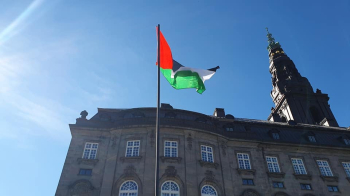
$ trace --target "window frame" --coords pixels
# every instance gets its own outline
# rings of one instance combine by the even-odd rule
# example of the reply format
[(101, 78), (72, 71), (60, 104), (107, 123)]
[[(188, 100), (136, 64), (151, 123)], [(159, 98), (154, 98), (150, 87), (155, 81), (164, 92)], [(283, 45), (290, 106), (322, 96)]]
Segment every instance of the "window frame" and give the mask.
[[(122, 196), (124, 196), (121, 194), (126, 193), (127, 193), (127, 196), (129, 196), (130, 193), (136, 193), (136, 196), (138, 195), (139, 187), (136, 181), (131, 180), (127, 180), (125, 181), (120, 185), (119, 190), (119, 194), (117, 195)], [(132, 182), (136, 184), (136, 190), (121, 190), (122, 186), (126, 183), (128, 182)]]
[[(160, 189), (161, 189), (160, 192), (161, 192), (160, 195), (164, 194), (162, 193), (172, 195), (174, 194), (177, 194), (177, 196), (180, 196), (180, 187), (176, 182), (171, 180), (166, 180), (168, 181), (163, 182)], [(171, 188), (171, 184), (170, 186), (170, 190), (163, 190), (163, 187), (165, 183), (166, 183), (168, 182), (173, 183), (177, 186), (178, 190), (179, 191), (172, 191)]]
[[(350, 178), (350, 161), (341, 161), (341, 164), (347, 177)], [(346, 166), (343, 165), (346, 164)]]
[(213, 195), (205, 194), (202, 193), (204, 188), (205, 187), (207, 186), (212, 188), (215, 192), (215, 195), (213, 196), (218, 196), (218, 192), (215, 188), (215, 187), (211, 185), (205, 184), (205, 185), (204, 184), (200, 190), (200, 192), (201, 196), (211, 196)]
[[(127, 140), (126, 144), (125, 157), (132, 157), (136, 157), (140, 156), (141, 140)], [(134, 154), (134, 149), (137, 147), (138, 147), (138, 152), (136, 156), (132, 154)], [(131, 151), (131, 155), (129, 156), (128, 155), (128, 148), (129, 148), (133, 149)], [(129, 146), (128, 145), (129, 142), (133, 142), (133, 144), (131, 147)], [(135, 142), (139, 142), (139, 144), (140, 145), (136, 146), (135, 145), (134, 146)]]
[[(85, 142), (82, 156), (82, 160), (83, 159), (92, 159), (90, 160), (97, 159), (98, 150), (99, 144), (98, 142)], [(94, 148), (93, 149), (93, 145), (94, 145), (97, 144), (96, 152), (93, 158), (91, 158), (91, 154), (93, 153), (91, 153)], [(85, 151), (86, 149), (90, 149), (89, 150), (87, 157), (88, 158), (85, 158)], [(88, 148), (86, 147), (88, 143), (89, 144), (92, 146)]]
[[(311, 184), (301, 183), (300, 184), (301, 191), (302, 190), (313, 190)], [(305, 187), (309, 186), (311, 188), (309, 189), (308, 189)], [(303, 189), (303, 185), (305, 188), (304, 189)]]
[[(280, 168), (278, 158), (277, 156), (269, 155), (267, 156), (265, 156), (265, 160), (267, 165), (268, 172), (273, 173), (281, 173), (281, 166)], [(275, 162), (271, 161), (272, 166), (273, 170), (274, 171), (270, 171), (269, 166), (268, 158), (272, 158), (270, 159), (276, 158), (276, 161), (278, 168), (279, 171), (277, 171), (279, 172), (275, 171), (275, 167), (273, 163)]]
[[(303, 158), (297, 157), (293, 157), (292, 156), (291, 161), (293, 168), (295, 174), (302, 175), (306, 175), (308, 174), (306, 168), (306, 166), (305, 166)], [(295, 160), (299, 160), (303, 163), (301, 164), (297, 163), (296, 165), (298, 166), (298, 170), (300, 170), (301, 172), (300, 165), (302, 165), (305, 171), (305, 173), (299, 172), (301, 173), (297, 173), (295, 169), (295, 166), (293, 162), (293, 158)]]
[[(285, 188), (284, 183), (285, 182), (281, 182), (273, 181), (272, 184), (273, 188), (276, 188), (281, 189)], [(282, 187), (279, 186), (279, 184), (282, 184)], [(275, 185), (277, 182), (277, 187), (275, 187)]]
[[(164, 143), (164, 157), (178, 157), (178, 148), (179, 144), (178, 146), (179, 142), (178, 141), (170, 140), (165, 140)], [(173, 145), (167, 146), (166, 147), (166, 142), (174, 143), (172, 142), (176, 143), (176, 147), (171, 146)], [(176, 149), (176, 156), (172, 156), (172, 149)], [(169, 151), (170, 155), (169, 153), (170, 156), (167, 156), (166, 152), (166, 148), (167, 148), (171, 149)]]
[[(239, 169), (250, 170), (252, 169), (252, 166), (250, 161), (250, 157), (248, 153), (241, 152), (237, 152), (236, 155), (238, 167)], [(246, 168), (245, 160), (249, 160), (248, 161), (249, 165), (249, 168)], [(240, 160), (244, 161), (243, 162), (243, 168), (240, 167)], [(242, 159), (239, 158), (239, 154), (242, 155)], [(244, 156), (245, 155), (247, 155), (248, 159), (245, 159)]]
[[(329, 192), (336, 192), (340, 192), (338, 186), (331, 185), (327, 185), (327, 188)], [(334, 191), (334, 188), (338, 189), (336, 190), (338, 191)], [(332, 188), (332, 191), (330, 191), (329, 187), (330, 188)]]
[[(320, 158), (316, 159), (316, 163), (318, 167), (319, 171), (322, 177), (323, 176), (327, 176), (325, 177), (329, 176), (327, 177), (333, 177), (334, 175), (332, 171), (331, 167), (329, 163), (329, 160), (327, 159), (318, 159)], [(331, 174), (332, 175), (323, 175), (322, 170), (319, 164), (319, 161), (326, 162), (328, 167)], [(324, 167), (326, 166), (321, 166)], [(327, 173), (326, 170), (325, 172)]]
[[(215, 162), (214, 157), (214, 150), (213, 146), (210, 146), (205, 144), (201, 144), (200, 146), (200, 150), (201, 154), (200, 154), (202, 162), (203, 161), (213, 163)], [(206, 151), (205, 149), (204, 153), (206, 153), (206, 160), (203, 159), (203, 152), (202, 146), (206, 148)], [(209, 161), (208, 154), (211, 154), (212, 160), (213, 161)], [(211, 148), (211, 152), (208, 152), (207, 149), (210, 148)]]

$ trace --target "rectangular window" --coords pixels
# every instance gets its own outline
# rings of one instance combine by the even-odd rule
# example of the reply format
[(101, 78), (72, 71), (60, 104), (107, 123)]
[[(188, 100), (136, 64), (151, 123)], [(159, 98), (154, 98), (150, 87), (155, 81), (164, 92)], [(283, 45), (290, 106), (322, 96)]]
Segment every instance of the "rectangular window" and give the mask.
[(316, 140), (315, 136), (309, 135), (308, 138), (310, 142), (316, 142)]
[(92, 173), (92, 169), (80, 169), (79, 171), (79, 175), (86, 175), (90, 176)]
[(177, 148), (178, 144), (177, 146), (177, 141), (165, 141), (164, 152), (164, 156), (167, 157), (177, 157), (178, 155)]
[(226, 127), (226, 131), (234, 131), (234, 128), (232, 127)]
[(329, 165), (327, 161), (321, 160), (317, 160), (317, 163), (321, 172), (321, 175), (324, 176), (333, 176), (332, 172)]
[(350, 139), (344, 138), (346, 139), (343, 139), (345, 144), (348, 145), (350, 145)]
[(273, 187), (276, 188), (284, 188), (284, 186), (283, 182), (273, 182)]
[(201, 145), (201, 150), (202, 160), (208, 162), (214, 162), (213, 155), (213, 151), (212, 147), (207, 146), (203, 145)]
[(303, 184), (301, 183), (300, 185), (302, 190), (312, 190), (312, 189), (310, 184)]
[(126, 155), (124, 156), (129, 157), (139, 156), (140, 142), (140, 140), (135, 140), (133, 141), (127, 141)]
[(278, 162), (277, 157), (271, 157), (267, 156), (266, 159), (268, 167), (269, 172), (273, 172), (278, 173), (280, 172), (280, 170)]
[(328, 187), (328, 191), (331, 192), (339, 192), (339, 190), (337, 186), (326, 186)]
[(295, 173), (296, 174), (307, 174), (305, 167), (303, 163), (302, 159), (298, 158), (292, 158), (292, 162)]
[(345, 170), (347, 177), (350, 177), (350, 162), (343, 162), (342, 164)]
[(84, 149), (82, 158), (85, 159), (96, 159), (97, 151), (98, 147), (98, 143), (93, 143), (87, 142), (85, 143), (85, 147)]
[(253, 179), (242, 179), (243, 186), (244, 185), (254, 185), (254, 183)]
[(273, 139), (278, 140), (280, 139), (279, 133), (274, 132), (273, 134), (272, 132)]
[(251, 169), (250, 161), (249, 159), (249, 155), (245, 153), (237, 153), (238, 162), (239, 166), (239, 169)]

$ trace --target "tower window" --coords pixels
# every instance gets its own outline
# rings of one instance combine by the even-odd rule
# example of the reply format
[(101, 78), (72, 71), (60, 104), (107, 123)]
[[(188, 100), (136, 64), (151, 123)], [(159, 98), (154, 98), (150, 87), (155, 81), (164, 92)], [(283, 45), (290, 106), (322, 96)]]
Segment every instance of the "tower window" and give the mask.
[(267, 156), (266, 159), (268, 167), (269, 172), (273, 172), (278, 173), (280, 172), (279, 163), (278, 165), (277, 157), (271, 157)]
[(126, 155), (124, 156), (129, 157), (139, 156), (140, 142), (140, 140), (135, 140), (133, 141), (127, 141)]
[(333, 176), (332, 172), (329, 165), (327, 161), (323, 160), (317, 160), (317, 163), (318, 165), (322, 176)]
[(245, 185), (254, 185), (254, 183), (253, 179), (242, 179), (242, 184)]
[(282, 182), (273, 182), (273, 187), (276, 188), (284, 188), (284, 183)]
[(342, 162), (342, 164), (346, 173), (347, 177), (349, 177), (350, 179), (350, 162)]
[(212, 163), (214, 162), (213, 155), (213, 151), (212, 147), (207, 146), (203, 145), (201, 145), (201, 150), (202, 160), (208, 162), (212, 162)]
[(92, 173), (92, 169), (80, 169), (79, 171), (79, 175), (85, 175), (90, 176)]
[(250, 161), (249, 159), (249, 155), (245, 153), (238, 153), (237, 155), (239, 167), (239, 169), (251, 169)]
[(312, 190), (311, 185), (309, 184), (305, 184), (301, 183), (300, 186), (302, 190)]
[(93, 143), (87, 142), (86, 144), (85, 142), (85, 147), (84, 149), (82, 158), (85, 159), (96, 159), (97, 151), (98, 147), (98, 143)]
[(176, 157), (178, 156), (177, 151), (177, 141), (165, 141), (164, 154), (165, 157)]
[(307, 174), (305, 167), (303, 163), (302, 159), (298, 158), (292, 158), (292, 162), (295, 174)]
[(329, 192), (339, 192), (339, 190), (337, 186), (327, 186)]
[(279, 133), (275, 132), (273, 134), (272, 132), (273, 139), (278, 140), (280, 139), (280, 137)]
[(311, 135), (309, 135), (308, 138), (310, 142), (316, 142), (316, 140), (315, 136)]

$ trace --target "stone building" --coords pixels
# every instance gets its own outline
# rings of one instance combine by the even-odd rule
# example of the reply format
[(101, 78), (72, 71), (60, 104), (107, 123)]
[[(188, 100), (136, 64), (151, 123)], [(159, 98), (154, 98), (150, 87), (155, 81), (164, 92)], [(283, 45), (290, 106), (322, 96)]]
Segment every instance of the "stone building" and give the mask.
[[(216, 108), (213, 115), (207, 115), (190, 111), (175, 109), (170, 104), (162, 104), (160, 115), (160, 183), (158, 188), (164, 196), (303, 196), (350, 195), (350, 129), (339, 127), (328, 103), (329, 96), (318, 90), (314, 91), (307, 78), (301, 76), (293, 62), (284, 52), (279, 43), (268, 32), (269, 46), (270, 70), (273, 88), (271, 96), (275, 104), (267, 120), (257, 120), (237, 118), (225, 112), (223, 108)], [(75, 124), (70, 125), (72, 138), (55, 196), (154, 196), (155, 140), (155, 130), (156, 108), (110, 109), (99, 108), (97, 113), (90, 120), (86, 119), (87, 112), (83, 111)]]

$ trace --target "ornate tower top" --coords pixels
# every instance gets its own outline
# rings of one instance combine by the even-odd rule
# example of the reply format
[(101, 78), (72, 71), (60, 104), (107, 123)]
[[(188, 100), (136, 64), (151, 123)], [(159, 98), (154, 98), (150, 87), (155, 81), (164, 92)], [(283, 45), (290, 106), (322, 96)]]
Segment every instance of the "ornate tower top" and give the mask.
[(272, 76), (272, 87), (271, 96), (275, 105), (268, 118), (269, 121), (284, 122), (291, 120), (298, 123), (315, 124), (329, 126), (338, 126), (338, 125), (328, 104), (328, 100), (329, 98), (327, 94), (323, 94), (320, 90), (314, 92), (312, 87), (307, 78), (303, 77), (298, 71), (294, 63), (285, 53), (278, 41), (277, 43), (266, 27), (269, 46), (267, 48), (269, 52), (270, 65), (269, 70)]
[(273, 49), (280, 48), (281, 46), (278, 41), (277, 43), (274, 38), (273, 38), (271, 33), (269, 32), (267, 27), (266, 26), (267, 34), (268, 42), (269, 44), (267, 48), (269, 51), (269, 52)]

